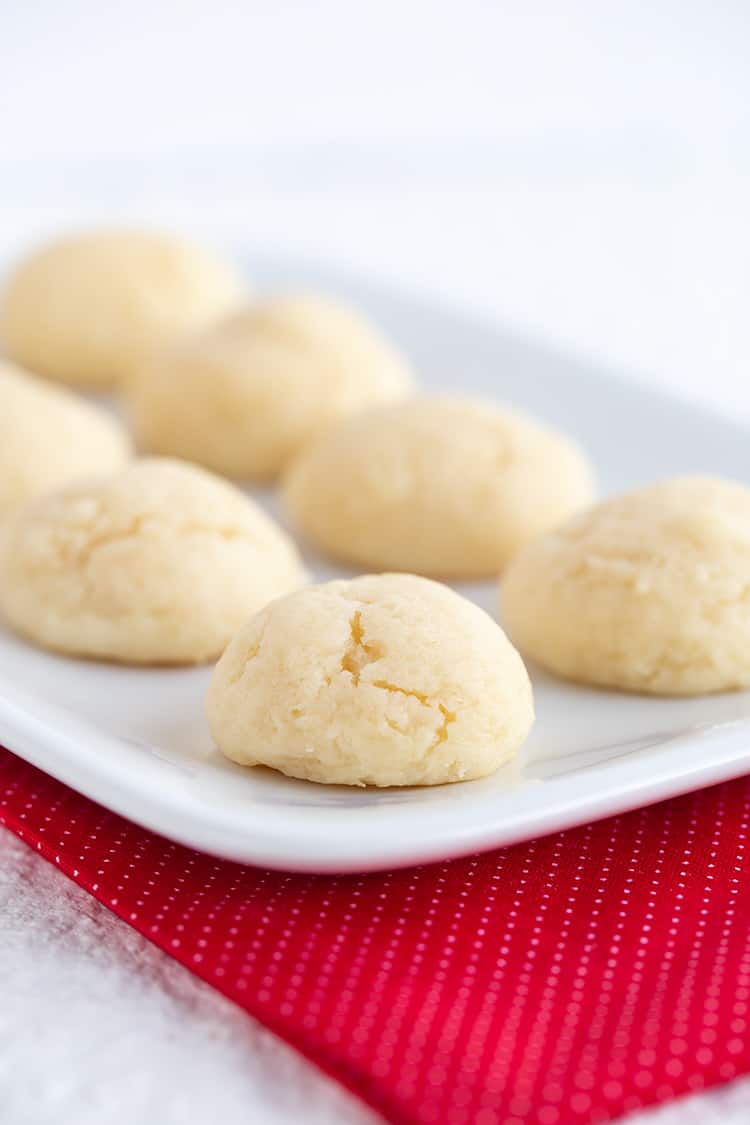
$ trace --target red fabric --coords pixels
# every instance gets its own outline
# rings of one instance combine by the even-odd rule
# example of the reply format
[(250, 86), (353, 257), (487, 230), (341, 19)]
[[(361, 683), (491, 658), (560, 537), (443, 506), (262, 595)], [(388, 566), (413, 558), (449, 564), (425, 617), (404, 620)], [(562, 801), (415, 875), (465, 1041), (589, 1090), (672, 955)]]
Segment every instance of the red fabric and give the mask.
[(174, 845), (115, 816), (11, 755), (0, 750), (0, 820), (153, 942), (283, 1037), (393, 1122), (447, 1125), (567, 1125), (609, 1121), (630, 1110), (726, 1080), (750, 1069), (750, 883), (747, 866), (750, 779), (744, 779), (514, 848), (435, 866), (359, 877), (297, 876), (241, 867)]

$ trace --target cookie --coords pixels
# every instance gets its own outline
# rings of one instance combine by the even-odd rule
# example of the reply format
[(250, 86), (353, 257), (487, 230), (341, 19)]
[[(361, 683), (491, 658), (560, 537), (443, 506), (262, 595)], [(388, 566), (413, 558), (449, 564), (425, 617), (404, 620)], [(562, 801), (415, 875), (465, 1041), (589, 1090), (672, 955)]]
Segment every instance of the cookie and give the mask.
[(154, 346), (210, 323), (240, 301), (242, 287), (236, 273), (220, 259), (179, 239), (153, 233), (120, 230), (90, 232), (58, 240), (24, 258), (11, 275), (0, 303), (0, 334), (7, 354), (21, 365), (44, 376), (82, 387), (107, 387), (119, 382)]
[(510, 565), (501, 587), (502, 613), (510, 634), (523, 653), (560, 676), (583, 683), (634, 692), (684, 696), (750, 687), (750, 488), (717, 478), (686, 477), (672, 479), (604, 502), (528, 546)]
[(304, 445), (341, 417), (371, 404), (403, 397), (412, 383), (408, 364), (363, 316), (336, 301), (308, 295), (290, 295), (262, 300), (190, 340), (168, 349), (141, 367), (124, 391), (126, 408), (138, 445), (145, 451), (184, 457), (235, 479), (273, 479)]
[(443, 396), (416, 396), (402, 403), (372, 409), (340, 424), (302, 453), (292, 465), (284, 481), (285, 505), (298, 528), (321, 550), (337, 559), (366, 568), (407, 570), (442, 578), (477, 578), (497, 575), (520, 547), (588, 503), (592, 495), (592, 472), (584, 454), (570, 439), (526, 415), (481, 401)]
[(0, 553), (0, 611), (18, 632), (45, 647), (67, 653), (130, 663), (198, 663), (217, 657), (240, 625), (275, 597), (297, 587), (305, 577), (292, 541), (251, 500), (222, 480), (194, 466), (165, 458), (135, 461), (117, 474), (74, 485), (30, 504), (7, 526)]
[(131, 453), (130, 441), (122, 426), (110, 415), (61, 388), (57, 388), (6, 363), (0, 362), (0, 520), (32, 498), (83, 477), (111, 472), (125, 464)]
[(216, 666), (208, 698), (209, 723), (218, 748), (229, 758), (244, 765), (267, 765), (290, 776), (323, 783), (382, 786), (431, 785), (486, 776), (515, 755), (533, 723), (532, 690), (522, 661), (499, 627), (482, 610), (443, 585), (411, 575), (386, 573), (309, 587), (271, 603), (239, 631)]

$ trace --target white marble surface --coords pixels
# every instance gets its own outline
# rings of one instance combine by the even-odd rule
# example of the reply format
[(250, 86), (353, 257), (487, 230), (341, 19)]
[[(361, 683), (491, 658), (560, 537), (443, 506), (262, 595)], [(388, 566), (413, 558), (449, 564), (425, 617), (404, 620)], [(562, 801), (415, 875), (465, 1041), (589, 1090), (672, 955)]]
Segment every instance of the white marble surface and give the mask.
[(0, 978), (3, 982), (3, 1001), (0, 1007), (0, 1094), (2, 1120), (9, 1125), (100, 1125), (131, 1122), (183, 1125), (215, 1120), (227, 1125), (264, 1125), (303, 1120), (316, 1125), (334, 1121), (346, 1125), (363, 1125), (375, 1119), (366, 1109), (214, 991), (170, 959), (16, 839), (4, 832), (0, 841)]
[[(750, 17), (745, 0), (665, 0), (647, 7), (622, 0), (511, 0), (499, 5), (476, 0), (380, 0), (376, 3), (198, 0), (132, 1), (118, 8), (89, 0), (41, 1), (4, 12), (0, 56), (0, 264), (51, 230), (96, 221), (152, 221), (232, 245), (266, 245), (319, 256), (472, 306), (574, 351), (750, 419), (750, 69), (747, 64)], [(0, 1106), (9, 1125), (124, 1125), (133, 1121), (193, 1125), (208, 1119), (272, 1125), (304, 1118), (312, 1124), (370, 1121), (369, 1113), (7, 835), (0, 837)], [(750, 1115), (750, 1081), (629, 1120), (660, 1125), (745, 1125)]]

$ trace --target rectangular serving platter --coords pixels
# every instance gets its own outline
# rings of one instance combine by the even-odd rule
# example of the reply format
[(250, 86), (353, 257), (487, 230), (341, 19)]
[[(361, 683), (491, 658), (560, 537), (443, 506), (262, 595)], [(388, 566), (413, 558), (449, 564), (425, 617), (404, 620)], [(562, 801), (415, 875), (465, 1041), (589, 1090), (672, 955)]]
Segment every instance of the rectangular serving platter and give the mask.
[[(482, 781), (424, 789), (358, 790), (294, 781), (265, 769), (244, 769), (224, 760), (212, 746), (203, 706), (211, 669), (135, 669), (63, 658), (37, 650), (0, 628), (0, 742), (15, 753), (108, 808), (175, 841), (232, 860), (286, 870), (321, 872), (365, 871), (439, 860), (508, 844), (633, 808), (750, 771), (750, 693), (739, 693), (684, 700), (621, 695), (566, 685), (531, 667), (538, 721), (518, 760)], [(331, 268), (256, 253), (246, 255), (247, 272), (261, 288), (319, 288), (362, 305), (411, 356), (425, 387), (480, 394), (526, 408), (577, 436), (596, 464), (600, 493), (606, 494), (676, 473), (711, 472), (750, 482), (750, 432), (737, 423), (547, 348), (445, 305), (350, 277)], [(494, 614), (498, 611), (496, 583), (455, 587)], [(308, 555), (308, 565), (319, 580), (350, 573)], [(266, 492), (260, 500), (275, 512), (275, 498)]]

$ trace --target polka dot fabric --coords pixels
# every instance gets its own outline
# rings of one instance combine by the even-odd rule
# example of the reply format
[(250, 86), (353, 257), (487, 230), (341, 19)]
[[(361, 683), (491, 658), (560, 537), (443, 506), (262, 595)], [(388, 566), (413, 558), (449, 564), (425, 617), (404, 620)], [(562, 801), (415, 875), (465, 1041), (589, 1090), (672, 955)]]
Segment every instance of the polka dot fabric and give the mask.
[(429, 867), (357, 877), (301, 876), (236, 866), (171, 843), (115, 816), (11, 755), (0, 750), (0, 820), (148, 938), (284, 1038), (393, 1122), (447, 1125), (572, 1125), (610, 1121), (632, 1110), (727, 1080), (750, 1069), (750, 881), (747, 870), (750, 779), (742, 779), (632, 813), (494, 853)]

